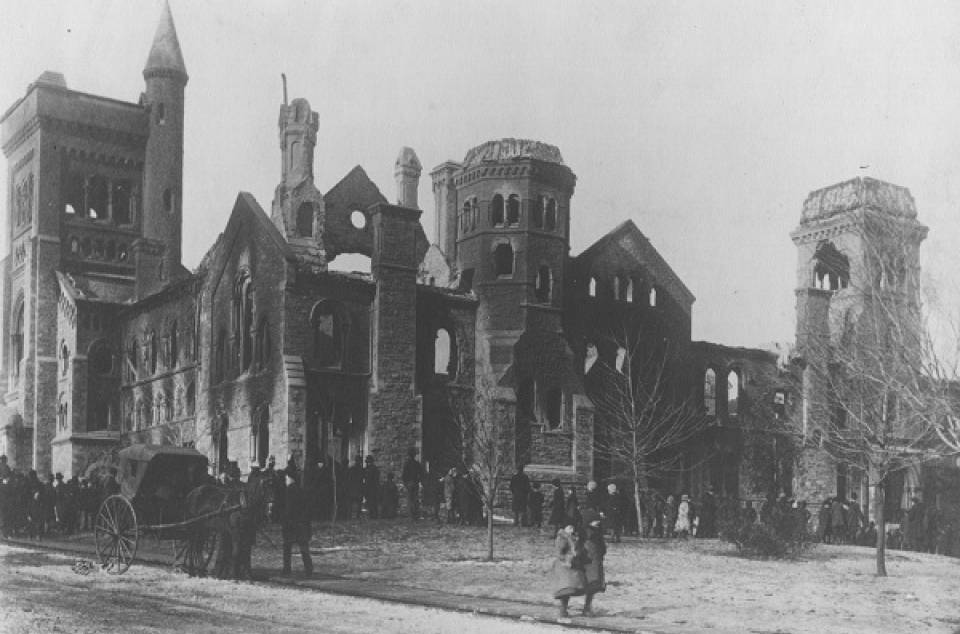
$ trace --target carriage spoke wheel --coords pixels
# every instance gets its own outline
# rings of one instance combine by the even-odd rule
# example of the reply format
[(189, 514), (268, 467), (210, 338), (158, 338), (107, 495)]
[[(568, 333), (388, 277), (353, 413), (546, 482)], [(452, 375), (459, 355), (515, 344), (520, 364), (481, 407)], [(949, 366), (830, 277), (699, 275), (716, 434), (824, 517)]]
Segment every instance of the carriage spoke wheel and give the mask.
[(217, 541), (216, 533), (205, 529), (198, 529), (185, 539), (178, 540), (175, 545), (175, 570), (186, 573), (192, 576), (205, 576), (210, 562), (214, 554)]
[(121, 495), (111, 495), (105, 499), (101, 505), (95, 524), (95, 536), (98, 559), (104, 570), (112, 574), (122, 574), (129, 568), (135, 556), (138, 543), (138, 527), (135, 512), (129, 501)]

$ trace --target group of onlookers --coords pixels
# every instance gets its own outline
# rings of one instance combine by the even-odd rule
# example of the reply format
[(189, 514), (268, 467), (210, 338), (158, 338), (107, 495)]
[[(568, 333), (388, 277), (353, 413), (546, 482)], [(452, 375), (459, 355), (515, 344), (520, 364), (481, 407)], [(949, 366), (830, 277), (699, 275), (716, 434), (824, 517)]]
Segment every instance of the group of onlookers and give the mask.
[(65, 480), (62, 474), (49, 474), (41, 478), (34, 469), (24, 472), (11, 469), (5, 456), (0, 456), (0, 533), (4, 537), (14, 537), (19, 536), (40, 539), (55, 531), (67, 535), (83, 530), (92, 530), (101, 501), (107, 496), (118, 491), (114, 477), (96, 478), (80, 478), (76, 476)]

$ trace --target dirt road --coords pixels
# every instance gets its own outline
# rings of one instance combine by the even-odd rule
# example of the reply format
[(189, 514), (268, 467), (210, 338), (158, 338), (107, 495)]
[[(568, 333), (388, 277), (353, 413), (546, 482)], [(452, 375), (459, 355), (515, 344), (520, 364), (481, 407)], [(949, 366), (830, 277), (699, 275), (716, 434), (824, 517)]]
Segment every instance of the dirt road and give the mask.
[(156, 567), (136, 566), (122, 576), (112, 576), (96, 570), (85, 577), (72, 571), (75, 558), (43, 550), (0, 544), (0, 632), (13, 634), (42, 633), (100, 634), (109, 632), (230, 633), (370, 632), (399, 633), (457, 632), (463, 634), (474, 632), (532, 633), (560, 631), (559, 626), (511, 621), (444, 611), (265, 585), (188, 578)]

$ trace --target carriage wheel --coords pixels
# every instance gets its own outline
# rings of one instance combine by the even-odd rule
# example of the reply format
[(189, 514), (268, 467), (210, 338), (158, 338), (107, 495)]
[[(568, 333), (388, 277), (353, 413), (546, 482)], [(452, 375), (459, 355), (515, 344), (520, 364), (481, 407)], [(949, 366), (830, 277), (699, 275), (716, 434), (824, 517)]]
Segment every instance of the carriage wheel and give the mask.
[(122, 574), (129, 568), (136, 554), (139, 534), (135, 511), (129, 501), (121, 495), (111, 495), (105, 499), (101, 505), (95, 524), (95, 534), (97, 554), (102, 568), (112, 574)]
[(205, 576), (207, 569), (216, 549), (217, 537), (215, 532), (204, 529), (198, 529), (186, 539), (178, 540), (175, 545), (175, 570), (185, 572), (191, 576)]

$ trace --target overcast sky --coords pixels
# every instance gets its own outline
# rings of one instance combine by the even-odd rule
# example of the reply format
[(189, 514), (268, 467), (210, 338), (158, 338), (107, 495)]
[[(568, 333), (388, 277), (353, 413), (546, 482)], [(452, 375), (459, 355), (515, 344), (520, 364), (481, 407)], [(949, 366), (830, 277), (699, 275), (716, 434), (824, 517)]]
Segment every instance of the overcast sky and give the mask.
[[(432, 238), (434, 221), (428, 170), (446, 159), (462, 160), (468, 148), (499, 137), (533, 138), (557, 145), (579, 179), (572, 203), (572, 253), (578, 253), (621, 221), (631, 217), (695, 295), (693, 337), (736, 346), (793, 339), (796, 253), (788, 235), (798, 222), (807, 192), (863, 174), (910, 187), (930, 235), (923, 248), (924, 269), (939, 287), (945, 309), (956, 310), (960, 228), (960, 2), (589, 2), (313, 1), (171, 0), (188, 72), (184, 182), (184, 259), (193, 268), (225, 225), (238, 190), (250, 191), (268, 210), (280, 167), (276, 121), (282, 98), (280, 72), (288, 74), (290, 97), (306, 97), (320, 116), (315, 177), (324, 192), (357, 163), (363, 166), (388, 198), (395, 199), (392, 166), (401, 145), (413, 146), (425, 167), (420, 196), (425, 228)], [(0, 110), (13, 103), (43, 70), (60, 70), (73, 89), (136, 102), (143, 88), (142, 71), (161, 10), (161, 0), (0, 0)]]

